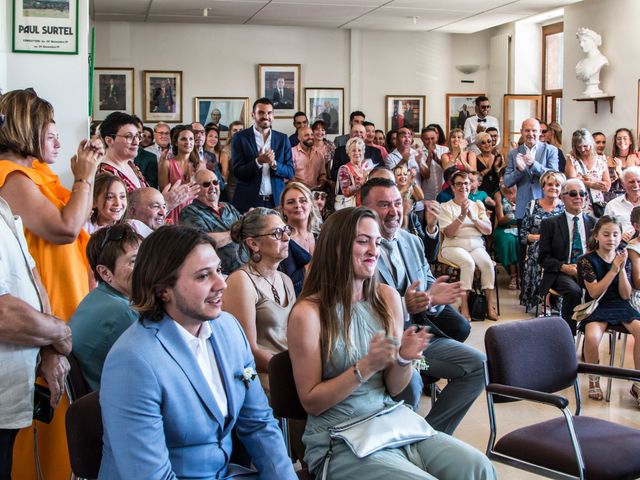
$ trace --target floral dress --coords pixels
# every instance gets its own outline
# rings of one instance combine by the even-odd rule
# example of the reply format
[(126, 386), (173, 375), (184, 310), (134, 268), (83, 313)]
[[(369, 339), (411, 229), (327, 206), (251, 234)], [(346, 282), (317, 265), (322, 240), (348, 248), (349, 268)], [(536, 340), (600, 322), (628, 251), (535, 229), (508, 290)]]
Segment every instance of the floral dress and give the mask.
[(536, 306), (539, 298), (539, 288), (541, 277), (541, 268), (538, 263), (539, 249), (539, 241), (528, 244), (527, 240), (528, 234), (539, 234), (542, 220), (554, 216), (558, 215), (564, 212), (564, 205), (561, 203), (548, 212), (539, 204), (539, 200), (533, 200), (524, 217), (520, 231), (520, 242), (526, 250), (524, 265), (524, 271), (522, 275), (521, 302), (527, 311)]
[[(608, 167), (606, 157), (602, 155), (594, 155), (594, 161), (592, 169), (587, 169), (586, 165), (582, 161), (571, 154), (569, 154), (566, 159), (570, 161), (575, 170), (578, 175), (587, 175), (595, 177), (601, 181), (605, 171), (608, 171)], [(604, 193), (600, 190), (591, 188), (587, 189), (588, 193), (589, 193), (584, 211), (595, 217), (592, 203), (598, 203), (602, 206), (605, 202)]]

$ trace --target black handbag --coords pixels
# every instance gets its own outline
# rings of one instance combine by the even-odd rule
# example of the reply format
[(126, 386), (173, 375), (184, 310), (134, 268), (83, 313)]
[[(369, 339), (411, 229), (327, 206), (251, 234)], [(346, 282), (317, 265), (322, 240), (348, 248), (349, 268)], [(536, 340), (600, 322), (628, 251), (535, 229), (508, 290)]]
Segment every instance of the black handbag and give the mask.
[(468, 307), (470, 315), (472, 321), (484, 321), (487, 316), (488, 312), (488, 302), (486, 297), (484, 293), (477, 291), (471, 290), (468, 295)]

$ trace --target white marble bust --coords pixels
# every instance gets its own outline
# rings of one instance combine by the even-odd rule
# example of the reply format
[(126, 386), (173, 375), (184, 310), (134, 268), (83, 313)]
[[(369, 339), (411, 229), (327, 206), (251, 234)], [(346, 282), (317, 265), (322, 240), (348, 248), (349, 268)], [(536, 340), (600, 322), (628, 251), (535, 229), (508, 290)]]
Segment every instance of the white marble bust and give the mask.
[(586, 55), (586, 56), (577, 63), (576, 68), (576, 74), (577, 78), (585, 83), (585, 89), (582, 93), (582, 97), (590, 97), (607, 96), (599, 87), (600, 81), (600, 71), (602, 67), (609, 64), (607, 58), (600, 52), (598, 47), (602, 44), (601, 36), (597, 33), (587, 28), (579, 28), (576, 35), (578, 39), (580, 47)]

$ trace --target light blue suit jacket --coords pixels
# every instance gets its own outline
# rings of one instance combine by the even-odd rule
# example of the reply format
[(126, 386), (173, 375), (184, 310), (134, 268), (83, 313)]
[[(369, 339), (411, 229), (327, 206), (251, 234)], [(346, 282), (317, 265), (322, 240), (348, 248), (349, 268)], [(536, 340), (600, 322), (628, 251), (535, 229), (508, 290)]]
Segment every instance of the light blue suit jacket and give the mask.
[(540, 177), (548, 170), (553, 170), (557, 171), (559, 167), (558, 151), (556, 147), (542, 142), (538, 142), (535, 158), (533, 164), (529, 167), (521, 171), (516, 168), (516, 156), (518, 153), (525, 154), (526, 150), (523, 145), (511, 150), (508, 155), (507, 165), (504, 177), (504, 182), (507, 188), (517, 184), (516, 211), (516, 219), (523, 219), (531, 200), (543, 198), (542, 189), (539, 182)]
[(100, 396), (104, 429), (104, 447), (99, 479), (217, 479), (232, 476), (229, 463), (232, 447), (231, 431), (235, 427), (239, 438), (247, 449), (259, 473), (244, 478), (273, 479), (297, 479), (288, 457), (280, 431), (258, 379), (252, 380), (247, 388), (242, 380), (242, 373), (245, 367), (255, 368), (255, 363), (243, 331), (233, 316), (223, 313), (209, 323), (213, 332), (210, 338), (227, 397), (229, 415), (225, 420), (191, 350), (182, 338), (173, 320), (166, 315), (159, 323), (142, 318), (123, 333), (108, 354), (102, 376)]
[[(406, 269), (408, 279), (407, 286), (411, 285), (414, 281), (420, 280), (420, 284), (416, 289), (420, 291), (427, 291), (436, 280), (431, 271), (424, 253), (424, 246), (420, 238), (400, 228), (397, 233), (398, 248)], [(392, 274), (383, 259), (379, 257), (377, 265), (378, 274), (381, 282), (386, 284), (395, 288), (395, 282)], [(412, 316), (409, 323), (424, 324), (430, 325), (431, 333), (441, 336), (445, 336), (426, 316), (427, 311)], [(432, 308), (428, 315), (437, 315), (444, 309), (444, 305), (439, 305)], [(397, 292), (404, 297), (406, 290)]]

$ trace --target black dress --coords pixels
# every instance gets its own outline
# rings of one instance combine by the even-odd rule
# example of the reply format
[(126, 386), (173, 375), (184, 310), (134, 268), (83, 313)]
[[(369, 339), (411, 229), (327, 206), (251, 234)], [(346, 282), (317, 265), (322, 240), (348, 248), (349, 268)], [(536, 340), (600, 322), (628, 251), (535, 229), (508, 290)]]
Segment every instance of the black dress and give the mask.
[[(629, 323), (633, 320), (640, 319), (640, 312), (636, 311), (627, 300), (620, 297), (618, 286), (618, 274), (611, 283), (599, 302), (598, 306), (592, 314), (582, 322), (584, 323), (595, 322), (607, 323), (610, 325), (616, 325)], [(596, 252), (591, 252), (579, 258), (577, 265), (579, 283), (583, 286), (585, 281), (589, 282), (600, 281), (607, 273), (611, 268), (611, 264), (602, 259)], [(631, 261), (628, 259), (625, 265), (625, 272), (631, 284)], [(586, 292), (587, 300), (592, 300)]]
[[(487, 174), (483, 176), (483, 180), (481, 186), (480, 184), (479, 189), (487, 193), (489, 197), (493, 197), (493, 195), (499, 188), (500, 177), (499, 173), (492, 167)], [(479, 154), (476, 161), (477, 163), (477, 171), (481, 172), (487, 168), (482, 161), (482, 158)], [(494, 165), (496, 160), (494, 159)]]

